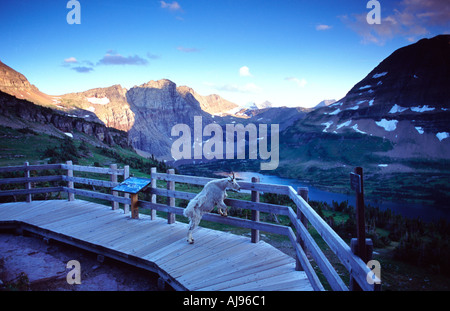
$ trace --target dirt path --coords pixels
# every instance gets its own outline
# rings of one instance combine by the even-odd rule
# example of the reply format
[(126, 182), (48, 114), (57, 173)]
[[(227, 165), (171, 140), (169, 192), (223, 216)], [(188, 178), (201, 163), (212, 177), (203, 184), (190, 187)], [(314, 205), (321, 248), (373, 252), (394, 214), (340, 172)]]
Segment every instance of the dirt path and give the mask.
[[(62, 291), (158, 291), (157, 282), (158, 276), (153, 273), (106, 258), (102, 264), (97, 259), (97, 255), (83, 250), (53, 241), (48, 244), (41, 238), (32, 236), (23, 236), (6, 233), (0, 233), (0, 290)], [(81, 284), (75, 284), (69, 285), (66, 279), (67, 274), (74, 269), (65, 267), (70, 260), (76, 260), (80, 263), (81, 277)]]

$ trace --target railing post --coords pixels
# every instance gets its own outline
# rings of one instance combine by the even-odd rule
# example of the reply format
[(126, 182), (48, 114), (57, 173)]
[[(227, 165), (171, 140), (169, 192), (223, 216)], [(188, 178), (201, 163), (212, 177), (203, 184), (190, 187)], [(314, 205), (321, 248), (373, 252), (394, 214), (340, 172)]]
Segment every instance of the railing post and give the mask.
[[(260, 234), (259, 230), (253, 229), (251, 229), (251, 242), (254, 243), (258, 243), (260, 240)], [(260, 200), (260, 196), (259, 191), (252, 190), (251, 193), (251, 201), (254, 202), (259, 202)], [(252, 221), (260, 221), (260, 211), (254, 210), (252, 210)], [(251, 181), (253, 182), (251, 183), (259, 183), (260, 179), (257, 177), (252, 177)]]
[[(128, 179), (130, 177), (130, 173), (129, 166), (127, 165), (125, 166), (124, 167), (124, 180)], [(130, 205), (128, 204), (124, 204), (124, 214), (128, 214), (129, 213)], [(130, 198), (130, 194), (125, 192), (124, 195), (125, 198)]]
[[(117, 174), (117, 164), (112, 164), (111, 163), (110, 168), (112, 171), (110, 178), (111, 183), (112, 182), (116, 182), (118, 181)], [(115, 210), (119, 209), (119, 203), (115, 201), (112, 201), (112, 209)], [(114, 196), (118, 196), (118, 192), (116, 191), (112, 191), (112, 195)]]
[[(25, 167), (24, 171), (25, 175), (26, 178), (30, 178), (30, 171), (28, 165), (29, 167), (29, 162), (26, 162), (24, 163)], [(26, 202), (30, 203), (31, 201), (32, 203), (32, 196), (30, 193), (26, 195)], [(30, 190), (31, 188), (31, 184), (29, 181), (25, 183), (25, 189)]]
[(138, 200), (138, 193), (132, 193), (131, 196), (131, 218), (134, 219), (139, 219), (139, 215)]
[[(308, 229), (308, 223), (307, 219), (303, 213), (301, 211), (299, 206), (297, 204), (297, 219), (303, 224), (306, 229)], [(309, 199), (309, 189), (306, 187), (299, 187), (297, 190), (297, 194), (301, 196), (307, 203)], [(305, 252), (306, 254), (306, 248), (305, 244), (301, 238), (299, 232), (297, 232), (297, 241)], [(298, 258), (296, 260), (296, 270), (298, 271), (302, 271), (304, 270)]]
[[(151, 170), (151, 190), (155, 189), (157, 187), (156, 180), (156, 179), (153, 174), (155, 174), (157, 173), (157, 169), (156, 167), (152, 167)], [(156, 193), (155, 195), (152, 191), (151, 198), (151, 203), (157, 203)], [(156, 218), (156, 211), (155, 209), (151, 209), (151, 220), (157, 219)]]
[[(74, 193), (68, 192), (68, 200), (70, 201), (74, 201), (75, 199)], [(67, 177), (69, 178), (73, 177), (73, 170), (69, 168), (67, 170)], [(74, 182), (72, 181), (68, 181), (68, 188), (70, 189), (74, 189)], [(73, 162), (72, 161), (68, 161), (65, 163), (69, 166), (72, 166), (73, 164)]]
[[(175, 216), (177, 216), (173, 213), (171, 213), (169, 212), (167, 216), (168, 218), (168, 224), (172, 224), (174, 223), (176, 219)], [(167, 205), (171, 207), (175, 207), (175, 198), (173, 197), (167, 197)], [(175, 182), (173, 181), (167, 181), (167, 190), (175, 190)], [(167, 172), (167, 174), (172, 175), (175, 173), (174, 169), (168, 169)]]
[[(373, 258), (373, 242), (371, 239), (367, 238), (365, 241), (365, 252), (364, 256), (367, 261), (368, 262), (372, 260)], [(359, 285), (353, 277), (351, 273), (350, 275), (350, 279), (349, 286), (350, 291), (362, 291), (361, 287)], [(360, 254), (358, 249), (359, 245), (358, 240), (357, 238), (352, 238), (350, 243), (352, 254), (353, 252), (356, 256)], [(377, 291), (381, 290), (381, 285), (379, 284), (374, 284), (374, 290)]]

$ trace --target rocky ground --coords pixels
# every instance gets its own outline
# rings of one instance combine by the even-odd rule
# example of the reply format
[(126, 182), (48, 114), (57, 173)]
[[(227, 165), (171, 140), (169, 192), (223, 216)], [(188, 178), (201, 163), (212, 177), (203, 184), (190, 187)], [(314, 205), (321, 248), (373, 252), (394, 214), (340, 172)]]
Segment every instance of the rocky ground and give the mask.
[[(154, 291), (158, 290), (157, 282), (158, 278), (156, 274), (121, 263), (105, 257), (104, 262), (99, 262), (96, 254), (85, 251), (53, 241), (47, 243), (41, 237), (16, 235), (2, 232), (0, 236), (0, 290), (61, 291)], [(69, 285), (65, 277), (74, 269), (65, 267), (70, 260), (79, 260), (81, 271), (81, 284)]]

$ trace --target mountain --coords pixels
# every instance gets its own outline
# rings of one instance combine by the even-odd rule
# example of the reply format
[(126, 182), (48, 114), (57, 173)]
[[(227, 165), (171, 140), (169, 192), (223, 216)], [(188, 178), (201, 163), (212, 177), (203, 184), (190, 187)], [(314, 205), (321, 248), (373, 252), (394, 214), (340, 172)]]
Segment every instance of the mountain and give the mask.
[(446, 159), (450, 158), (450, 139), (448, 139), (450, 131), (450, 35), (442, 35), (429, 39), (423, 39), (414, 44), (398, 49), (378, 65), (363, 79), (359, 82), (340, 100), (328, 106), (317, 109), (310, 113), (297, 126), (304, 129), (313, 129), (326, 133), (342, 134), (347, 133), (359, 133), (361, 137), (370, 136), (380, 137), (390, 141), (394, 147), (384, 155), (395, 158), (423, 158)]
[[(101, 147), (114, 146), (119, 146), (125, 148), (129, 148), (128, 137), (126, 133), (112, 128), (107, 127), (101, 122), (86, 120), (86, 118), (78, 117), (74, 115), (69, 115), (60, 111), (34, 104), (28, 100), (20, 99), (0, 91), (0, 126), (8, 128), (19, 129), (25, 129), (29, 132), (42, 133), (56, 137), (63, 138), (68, 136), (74, 138), (84, 141), (88, 141), (93, 145)], [(39, 148), (42, 146), (28, 146), (34, 148)]]
[(129, 132), (131, 142), (136, 149), (151, 153), (158, 157), (169, 158), (172, 143), (171, 130), (174, 125), (179, 124), (186, 124), (193, 129), (194, 116), (202, 116), (204, 122), (212, 123), (212, 116), (208, 113), (202, 110), (200, 103), (189, 92), (181, 94), (179, 93), (175, 83), (169, 80), (152, 81), (132, 88), (127, 92), (127, 100), (131, 109), (135, 115), (135, 122)]
[(122, 87), (119, 85), (112, 85), (114, 86), (103, 88), (96, 88), (84, 92), (64, 94), (58, 97), (59, 102), (56, 108), (58, 108), (76, 115), (91, 118), (97, 118), (107, 126), (120, 130), (129, 131), (134, 123), (134, 114), (131, 110), (126, 97), (127, 89)]
[[(177, 124), (186, 124), (193, 128), (194, 116), (201, 116), (204, 124), (216, 123), (225, 128), (225, 124), (240, 123), (280, 123), (280, 129), (284, 129), (306, 115), (305, 111), (299, 108), (274, 107), (268, 102), (262, 103), (252, 109), (244, 109), (233, 103), (222, 98), (216, 94), (205, 96), (199, 94), (189, 86), (177, 86), (174, 82), (164, 79), (157, 81), (150, 81), (139, 86), (135, 86), (128, 90), (120, 85), (115, 85), (103, 88), (96, 88), (81, 92), (72, 93), (56, 96), (50, 96), (41, 92), (27, 80), (25, 76), (0, 62), (0, 90), (21, 99), (25, 99), (38, 105), (52, 108), (57, 115), (66, 116), (74, 120), (91, 122), (122, 131), (127, 132), (129, 143), (140, 153), (148, 156), (152, 154), (162, 159), (171, 160), (171, 147), (174, 139), (171, 135), (171, 128)], [(60, 128), (72, 129), (69, 125)]]
[(185, 100), (189, 101), (193, 101), (193, 99), (199, 103), (202, 110), (212, 115), (216, 115), (220, 116), (232, 114), (230, 111), (240, 107), (236, 104), (231, 102), (224, 99), (216, 94), (205, 96), (200, 95), (191, 88), (186, 86), (177, 87), (177, 91)]
[(0, 61), (0, 91), (14, 96), (20, 99), (25, 99), (36, 103), (44, 106), (48, 106), (57, 101), (51, 96), (41, 92), (38, 88), (30, 83), (26, 78), (26, 77)]
[(314, 109), (325, 107), (326, 107), (336, 102), (336, 100), (335, 99), (332, 99), (328, 100), (324, 100), (320, 102), (320, 103), (315, 106), (314, 105)]

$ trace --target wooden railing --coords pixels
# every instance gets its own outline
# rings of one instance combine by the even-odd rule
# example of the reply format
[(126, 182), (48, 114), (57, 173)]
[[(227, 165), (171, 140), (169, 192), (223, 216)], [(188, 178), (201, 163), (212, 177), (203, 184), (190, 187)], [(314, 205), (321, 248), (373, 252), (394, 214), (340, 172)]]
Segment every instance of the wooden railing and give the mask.
[[(225, 200), (226, 206), (250, 210), (252, 219), (246, 219), (235, 217), (225, 217), (212, 213), (205, 214), (202, 219), (208, 221), (243, 228), (251, 229), (251, 242), (257, 243), (261, 231), (287, 236), (296, 252), (297, 270), (304, 270), (315, 290), (325, 290), (305, 253), (309, 253), (323, 274), (332, 290), (345, 291), (349, 289), (316, 242), (307, 229), (309, 224), (313, 226), (348, 271), (352, 280), (357, 283), (362, 290), (369, 291), (380, 289), (379, 285), (374, 285), (367, 281), (367, 276), (371, 271), (361, 259), (351, 251), (349, 246), (314, 210), (307, 201), (307, 189), (294, 189), (290, 186), (259, 183), (255, 177), (251, 182), (238, 181), (242, 190), (249, 190), (251, 194), (251, 201), (230, 198)], [(127, 194), (121, 196), (118, 192), (102, 193), (94, 190), (78, 189), (73, 185), (78, 184), (90, 185), (92, 187), (101, 187), (112, 188), (119, 184), (118, 175), (122, 181), (129, 177), (129, 166), (119, 169), (114, 164), (107, 168), (92, 167), (73, 165), (70, 161), (64, 164), (34, 165), (28, 165), (9, 167), (0, 167), (0, 173), (16, 171), (24, 171), (24, 177), (6, 178), (0, 179), (0, 185), (11, 184), (25, 184), (25, 189), (4, 190), (0, 192), (0, 196), (7, 196), (26, 195), (27, 202), (31, 202), (33, 194), (53, 192), (67, 192), (68, 200), (74, 200), (76, 195), (111, 201), (113, 210), (119, 208), (119, 203), (124, 205), (124, 212), (128, 214), (131, 201)], [(176, 190), (176, 183), (196, 185), (202, 186), (213, 179), (209, 178), (180, 175), (176, 175), (173, 170), (169, 170), (165, 173), (157, 173), (156, 168), (152, 168), (151, 175), (151, 184), (147, 191), (151, 194), (151, 201), (138, 200), (137, 205), (140, 210), (150, 210), (151, 219), (156, 218), (156, 211), (166, 212), (169, 224), (175, 222), (176, 215), (183, 215), (184, 208), (175, 206), (175, 199), (190, 200), (197, 194)], [(259, 202), (259, 193), (270, 193), (286, 195), (292, 200), (296, 207), (296, 212), (291, 207)], [(261, 221), (259, 216), (261, 212), (287, 216), (293, 227)], [(109, 175), (109, 180), (101, 180), (83, 177), (74, 177), (74, 171)], [(30, 177), (30, 171), (38, 170), (62, 170), (61, 175)], [(40, 182), (56, 182), (68, 184), (64, 186), (33, 188), (31, 184)], [(157, 203), (157, 196), (168, 197), (166, 204)], [(157, 188), (157, 180), (165, 181), (166, 188)]]

